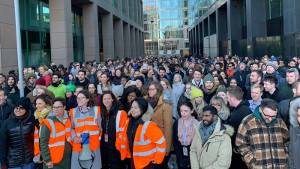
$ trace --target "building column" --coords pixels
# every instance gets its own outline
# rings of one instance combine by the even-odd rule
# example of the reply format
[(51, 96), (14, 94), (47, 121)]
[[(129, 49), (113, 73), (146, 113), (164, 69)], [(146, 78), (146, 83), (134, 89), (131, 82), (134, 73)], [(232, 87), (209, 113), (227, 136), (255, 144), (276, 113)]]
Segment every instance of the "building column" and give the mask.
[(16, 33), (15, 17), (14, 10), (14, 1), (10, 0), (12, 1), (1, 1), (0, 4), (0, 56), (0, 72), (7, 75), (10, 70), (17, 70), (18, 66), (17, 57)]
[(51, 55), (51, 60), (57, 64), (62, 64), (66, 66), (71, 62), (73, 62), (73, 42), (72, 21), (71, 0), (50, 0), (49, 2), (50, 14), (50, 33)]
[(139, 53), (140, 54), (139, 52), (140, 48), (139, 36), (139, 32), (138, 34), (139, 30), (137, 29), (135, 29), (135, 36), (136, 50), (136, 57), (140, 57)]
[(124, 30), (123, 28), (124, 34), (123, 32), (124, 40), (124, 51), (125, 57), (126, 57), (130, 58), (131, 56), (131, 43), (130, 36), (131, 38), (130, 33), (130, 25), (127, 23), (124, 24)]
[(114, 42), (113, 25), (113, 15), (111, 14), (103, 14), (102, 17), (102, 27), (103, 45), (103, 52), (104, 60), (110, 59), (114, 59), (115, 55), (114, 50)]
[(123, 58), (124, 56), (124, 44), (123, 27), (123, 22), (122, 20), (118, 20), (114, 22), (114, 26), (115, 38), (114, 36), (115, 44), (115, 52), (116, 56), (120, 57), (118, 58)]
[(135, 28), (133, 27), (130, 28), (131, 42), (131, 57), (134, 58), (136, 57), (136, 50), (135, 35)]
[(98, 18), (98, 12), (97, 5), (94, 3), (90, 4), (85, 4), (81, 7), (83, 7), (83, 25), (84, 45), (84, 50), (85, 60), (88, 61), (96, 60), (98, 62), (100, 61), (99, 50), (99, 37)]
[(143, 47), (144, 45), (143, 40), (142, 31), (139, 31), (140, 43), (140, 56), (143, 57)]

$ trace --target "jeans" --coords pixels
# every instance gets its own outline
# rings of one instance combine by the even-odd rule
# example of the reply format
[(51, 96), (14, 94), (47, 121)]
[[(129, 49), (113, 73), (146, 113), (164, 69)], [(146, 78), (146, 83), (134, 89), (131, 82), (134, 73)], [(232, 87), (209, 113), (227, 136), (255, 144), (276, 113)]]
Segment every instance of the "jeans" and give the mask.
[(13, 168), (7, 168), (10, 169), (35, 169), (35, 164), (33, 163), (29, 163), (31, 164), (28, 164), (24, 166), (17, 167)]

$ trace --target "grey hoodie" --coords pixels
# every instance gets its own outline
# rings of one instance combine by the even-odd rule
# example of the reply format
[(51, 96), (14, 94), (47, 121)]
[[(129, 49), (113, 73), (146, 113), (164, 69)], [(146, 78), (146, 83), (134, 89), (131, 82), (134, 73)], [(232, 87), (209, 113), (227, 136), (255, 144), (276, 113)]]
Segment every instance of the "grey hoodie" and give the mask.
[(298, 120), (297, 121), (298, 115), (298, 110), (300, 107), (300, 97), (299, 97), (294, 100), (291, 103), (289, 111), (290, 119), (290, 140), (289, 157), (289, 161), (290, 169), (299, 169), (300, 167), (300, 150), (300, 126)]

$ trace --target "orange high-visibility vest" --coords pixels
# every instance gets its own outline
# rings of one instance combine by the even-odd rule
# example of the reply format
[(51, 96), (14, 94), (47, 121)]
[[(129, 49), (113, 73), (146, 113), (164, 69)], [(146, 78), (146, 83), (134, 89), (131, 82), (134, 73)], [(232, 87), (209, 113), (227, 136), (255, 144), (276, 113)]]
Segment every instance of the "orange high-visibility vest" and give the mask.
[(36, 156), (40, 153), (39, 140), (39, 131), (37, 127), (35, 125), (34, 138), (34, 155)]
[(48, 145), (52, 162), (55, 164), (59, 163), (62, 159), (64, 154), (65, 143), (65, 139), (66, 140), (72, 144), (71, 141), (71, 120), (68, 118), (64, 125), (62, 122), (53, 122), (53, 120), (47, 118), (41, 123), (43, 123), (49, 128), (50, 132), (50, 136)]
[[(82, 133), (88, 133), (89, 135), (89, 142), (91, 151), (93, 151), (99, 148), (100, 144), (101, 136), (102, 132), (99, 131), (102, 129), (99, 129), (98, 124), (98, 120), (100, 113), (100, 107), (98, 106), (94, 106), (94, 107), (90, 109), (90, 111), (85, 114), (84, 114), (79, 111), (79, 107), (74, 108), (69, 111), (71, 117), (74, 122), (74, 125), (76, 137), (81, 138)], [(73, 151), (77, 152), (81, 152), (82, 148), (81, 144), (76, 144), (78, 143), (73, 142)]]
[[(164, 136), (160, 129), (157, 127), (156, 123), (150, 121), (146, 121), (143, 125), (139, 125), (136, 131), (133, 147), (133, 159), (134, 165), (136, 169), (141, 169), (145, 167), (153, 160), (158, 164), (161, 164), (163, 160), (166, 153), (166, 141)], [(121, 157), (122, 161), (125, 157), (129, 157), (130, 154), (129, 145), (127, 134), (127, 129), (129, 120), (127, 120), (127, 124), (125, 129), (123, 133), (122, 134)]]
[(117, 150), (121, 151), (122, 137), (122, 132), (124, 132), (124, 131), (128, 117), (127, 113), (123, 110), (119, 110), (116, 117), (116, 141), (115, 145)]

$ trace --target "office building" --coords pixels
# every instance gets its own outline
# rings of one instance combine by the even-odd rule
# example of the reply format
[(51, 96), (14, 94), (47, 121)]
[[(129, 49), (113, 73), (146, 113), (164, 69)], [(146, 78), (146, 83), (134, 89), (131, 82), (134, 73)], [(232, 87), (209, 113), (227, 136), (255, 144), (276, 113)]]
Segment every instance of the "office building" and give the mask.
[(282, 57), (287, 60), (288, 58), (300, 55), (299, 41), (300, 43), (300, 20), (299, 16), (300, 2), (299, 0), (196, 0), (195, 5), (198, 8), (190, 8), (189, 12), (200, 17), (196, 20), (191, 20), (189, 27), (190, 54), (197, 56), (210, 56), (212, 57), (228, 55), (248, 56), (251, 58), (260, 58), (265, 55), (273, 55), (277, 57)]
[[(109, 58), (136, 57), (144, 56), (144, 40), (142, 0), (19, 0), (20, 10), (22, 49), (22, 55), (24, 67), (31, 66), (37, 66), (42, 63), (49, 64), (53, 62), (67, 66), (74, 61), (86, 61), (95, 60), (99, 62)], [(4, 0), (0, 2), (0, 71), (6, 73), (10, 70), (17, 68), (16, 31), (15, 25), (14, 4), (13, 0)]]

